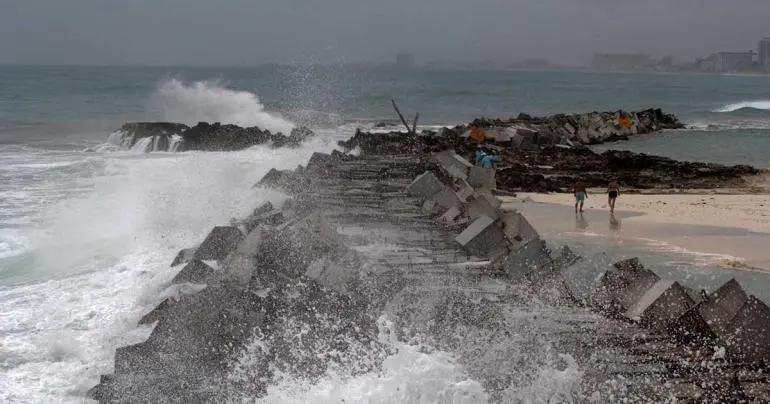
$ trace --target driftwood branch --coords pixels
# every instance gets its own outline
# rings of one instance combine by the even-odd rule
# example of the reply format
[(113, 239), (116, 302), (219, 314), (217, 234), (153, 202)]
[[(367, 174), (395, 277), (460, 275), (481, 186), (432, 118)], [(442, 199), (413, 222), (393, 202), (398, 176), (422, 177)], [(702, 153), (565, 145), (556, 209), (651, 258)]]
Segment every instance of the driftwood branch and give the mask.
[(395, 100), (392, 100), (392, 104), (400, 119), (406, 128), (407, 132), (412, 133), (412, 130), (411, 130), (409, 125), (406, 121), (404, 117), (399, 109), (396, 104)]
[(420, 112), (416, 113), (413, 123), (411, 131), (411, 133), (416, 134), (416, 130), (419, 118), (419, 113)]

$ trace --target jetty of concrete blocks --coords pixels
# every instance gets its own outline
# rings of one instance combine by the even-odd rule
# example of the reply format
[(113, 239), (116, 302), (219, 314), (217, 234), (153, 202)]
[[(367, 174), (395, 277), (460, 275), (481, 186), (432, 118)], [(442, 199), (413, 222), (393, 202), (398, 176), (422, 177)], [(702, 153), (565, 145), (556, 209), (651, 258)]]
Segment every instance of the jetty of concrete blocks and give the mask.
[(439, 210), (440, 222), (452, 226), (462, 226), (463, 230), (454, 239), (469, 255), (488, 260), (493, 267), (500, 268), (510, 277), (517, 280), (530, 277), (544, 271), (551, 272), (553, 265), (551, 257), (539, 235), (523, 215), (515, 211), (502, 211), (500, 200), (492, 193), (496, 189), (495, 170), (475, 166), (451, 149), (433, 154), (434, 163), (443, 170), (443, 177), (451, 179), (451, 184), (443, 183), (434, 172), (427, 171), (418, 176), (406, 189), (407, 194), (422, 200), (423, 208), (430, 211)]
[(763, 364), (770, 361), (770, 308), (759, 299), (746, 293), (734, 278), (710, 294), (690, 289), (674, 280), (662, 279), (635, 259), (613, 263), (605, 253), (586, 258), (569, 258), (571, 252), (562, 254), (566, 261), (555, 265), (538, 233), (520, 212), (500, 210), (500, 200), (494, 197), (494, 170), (475, 166), (450, 149), (433, 155), (438, 166), (454, 180), (452, 184), (442, 183), (434, 173), (427, 171), (416, 178), (407, 188), (408, 195), (424, 199), (426, 204), (443, 208), (440, 222), (461, 224), (465, 227), (455, 239), (468, 254), (488, 259), (494, 264), (498, 264), (514, 282), (541, 275), (558, 276), (569, 299), (606, 315), (635, 323), (644, 328), (669, 335), (679, 342), (719, 351), (724, 347), (727, 360)]

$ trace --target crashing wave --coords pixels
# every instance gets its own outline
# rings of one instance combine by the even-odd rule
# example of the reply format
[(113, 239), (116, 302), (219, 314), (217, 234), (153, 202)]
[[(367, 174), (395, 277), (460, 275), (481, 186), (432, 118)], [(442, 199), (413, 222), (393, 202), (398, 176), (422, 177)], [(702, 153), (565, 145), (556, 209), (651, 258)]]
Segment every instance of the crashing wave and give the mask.
[(724, 106), (713, 111), (719, 113), (730, 113), (742, 111), (770, 111), (770, 100), (761, 100), (759, 101), (744, 101), (736, 103), (732, 103)]

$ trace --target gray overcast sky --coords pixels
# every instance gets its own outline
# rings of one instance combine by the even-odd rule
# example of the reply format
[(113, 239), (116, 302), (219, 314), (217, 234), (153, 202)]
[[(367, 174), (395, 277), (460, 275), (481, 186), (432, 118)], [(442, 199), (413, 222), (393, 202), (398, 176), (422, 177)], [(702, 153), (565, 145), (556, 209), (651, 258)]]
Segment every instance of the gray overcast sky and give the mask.
[(586, 63), (595, 51), (622, 52), (643, 52), (689, 58), (723, 50), (741, 51), (755, 48), (761, 36), (770, 36), (770, 0), (328, 0), (0, 0), (0, 63), (244, 65), (262, 63), (389, 61), (400, 51), (414, 52), (419, 61), (446, 60), (455, 61), (489, 59), (512, 61), (524, 58), (546, 58), (559, 63)]

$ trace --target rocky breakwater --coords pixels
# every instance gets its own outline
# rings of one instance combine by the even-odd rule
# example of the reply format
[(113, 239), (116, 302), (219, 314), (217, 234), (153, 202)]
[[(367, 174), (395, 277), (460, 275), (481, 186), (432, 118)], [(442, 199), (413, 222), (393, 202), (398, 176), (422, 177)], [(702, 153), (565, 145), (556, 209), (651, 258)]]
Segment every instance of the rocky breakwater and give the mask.
[(235, 151), (244, 149), (254, 146), (269, 143), (276, 147), (297, 146), (315, 134), (307, 128), (294, 128), (288, 136), (281, 133), (275, 133), (255, 127), (244, 128), (236, 125), (201, 122), (191, 127), (184, 124), (167, 122), (137, 122), (124, 124), (120, 129), (109, 136), (108, 143), (121, 148), (142, 152), (225, 151)]
[[(218, 402), (251, 400), (265, 395), (276, 377), (298, 377), (304, 386), (315, 383), (333, 365), (336, 374), (382, 372), (385, 358), (397, 352), (392, 342), (424, 344), (419, 351), (427, 353), (436, 348), (452, 352), (470, 379), (479, 381), (485, 392), (443, 389), (434, 402), (470, 401), (527, 402), (731, 402), (768, 399), (766, 378), (768, 308), (731, 282), (709, 295), (663, 279), (634, 260), (613, 264), (604, 256), (580, 258), (566, 248), (555, 254), (521, 213), (503, 210), (493, 195), (496, 171), (475, 167), (453, 150), (413, 151), (414, 141), (404, 146), (405, 153), (392, 153), (387, 146), (396, 136), (383, 135), (381, 140), (359, 137), (356, 156), (346, 153), (314, 154), (306, 166), (293, 171), (271, 171), (256, 185), (281, 189), (292, 197), (282, 207), (265, 202), (246, 218), (214, 229), (200, 245), (182, 251), (171, 264), (180, 271), (168, 287), (180, 290), (176, 297), (166, 299), (140, 321), (155, 326), (147, 341), (116, 350), (114, 373), (104, 376), (89, 394), (101, 402)], [(390, 391), (396, 402), (406, 402), (412, 387)]]
[(649, 109), (640, 111), (593, 112), (569, 115), (561, 114), (544, 117), (534, 117), (524, 114), (508, 119), (497, 119), (479, 118), (467, 125), (455, 128), (455, 130), (465, 131), (474, 128), (482, 128), (487, 138), (499, 142), (512, 142), (519, 146), (566, 144), (578, 144), (589, 145), (627, 139), (632, 135), (647, 134), (669, 129), (681, 129), (685, 127), (675, 115), (665, 113), (660, 109)]
[(358, 132), (349, 140), (340, 144), (351, 149), (359, 146), (379, 153), (428, 153), (451, 149), (466, 160), (473, 161), (479, 146), (499, 156), (500, 160), (497, 165), (496, 180), (498, 190), (530, 192), (568, 192), (577, 179), (581, 179), (590, 187), (605, 187), (612, 179), (616, 179), (624, 189), (651, 190), (749, 188), (751, 177), (762, 173), (758, 168), (744, 165), (728, 166), (710, 163), (677, 161), (669, 158), (626, 151), (609, 151), (598, 153), (581, 145), (521, 143), (517, 144), (509, 139), (504, 141), (489, 138), (482, 142), (473, 139), (466, 132), (445, 128), (439, 132), (426, 131), (420, 134), (411, 134), (394, 132), (386, 134)]

